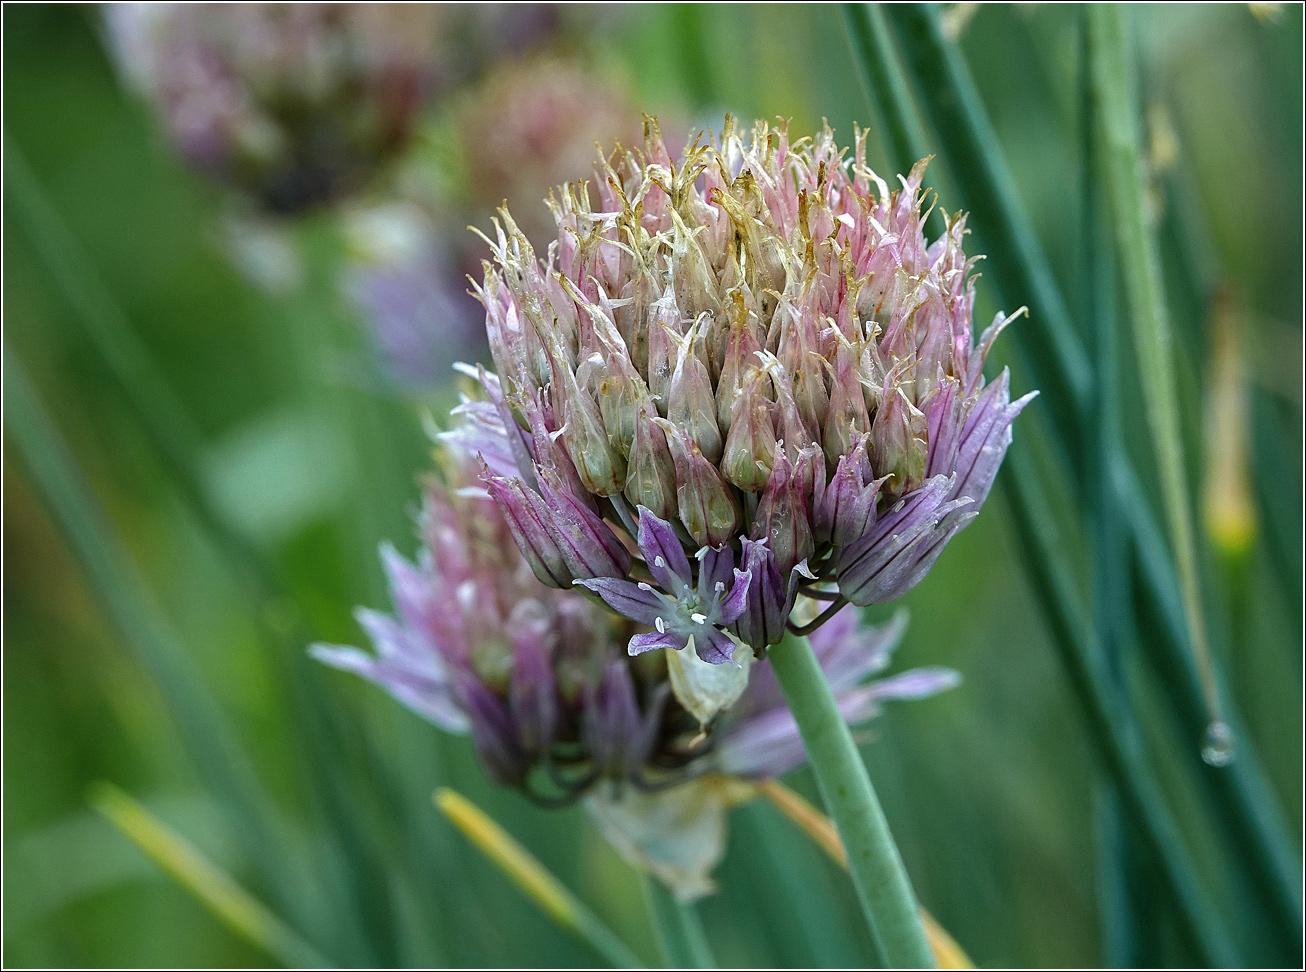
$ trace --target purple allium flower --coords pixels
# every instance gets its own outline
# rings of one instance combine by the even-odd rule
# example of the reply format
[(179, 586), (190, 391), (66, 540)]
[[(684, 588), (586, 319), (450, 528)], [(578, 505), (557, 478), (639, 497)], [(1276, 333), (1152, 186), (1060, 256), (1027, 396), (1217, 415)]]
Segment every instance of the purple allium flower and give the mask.
[(696, 582), (682, 543), (671, 526), (641, 506), (639, 510), (638, 544), (647, 564), (661, 591), (646, 583), (601, 576), (576, 582), (594, 592), (620, 614), (655, 630), (633, 636), (628, 646), (631, 656), (659, 648), (682, 649), (694, 641), (698, 656), (711, 663), (730, 661), (735, 645), (722, 628), (735, 622), (745, 609), (751, 578), (750, 572), (734, 569), (734, 555), (728, 547), (700, 549)]
[[(1010, 402), (1007, 372), (986, 386), (981, 370), (990, 345), (1010, 319), (1001, 315), (973, 342), (974, 262), (963, 253), (964, 216), (956, 215), (932, 244), (924, 236), (923, 161), (893, 191), (865, 165), (862, 133), (850, 159), (828, 129), (791, 145), (786, 128), (759, 123), (746, 135), (728, 118), (720, 139), (692, 145), (674, 162), (653, 119), (647, 119), (644, 151), (625, 151), (603, 161), (594, 196), (579, 182), (550, 195), (558, 236), (541, 260), (505, 207), (479, 289), (498, 378), (486, 390), (513, 442), (517, 469), (494, 473), (493, 490), (544, 584), (583, 583), (632, 620), (657, 624), (657, 635), (632, 639), (630, 651), (687, 643), (691, 630), (704, 660), (731, 660), (726, 630), (758, 651), (779, 640), (799, 592), (863, 606), (898, 598), (923, 578), (951, 538), (978, 514), (1011, 439), (1010, 424), (1032, 395)], [(587, 561), (580, 572), (550, 553), (568, 533), (592, 545), (623, 533), (644, 556), (629, 575)], [(747, 597), (731, 585), (728, 609), (704, 609), (727, 571), (704, 587), (702, 573), (727, 561), (748, 576)], [(659, 539), (665, 570), (656, 571), (645, 543), (646, 521), (681, 548), (682, 575)], [(585, 525), (557, 523), (548, 489), (593, 514)]]
[(357, 188), (406, 141), (421, 105), (440, 82), (437, 52), (444, 14), (436, 4), (135, 4), (108, 5), (104, 13), (114, 53), (128, 79), (159, 110), (173, 144), (186, 160), (220, 181), (254, 197), (264, 210), (285, 214), (330, 201)]
[[(654, 791), (712, 772), (749, 777), (783, 772), (802, 761), (802, 743), (766, 667), (749, 675), (751, 654), (738, 667), (707, 664), (715, 658), (675, 649), (737, 618), (750, 575), (735, 568), (729, 550), (704, 550), (696, 587), (690, 587), (691, 565), (670, 526), (645, 514), (639, 540), (653, 576), (679, 600), (660, 602), (665, 632), (651, 616), (642, 628), (579, 590), (541, 584), (530, 557), (519, 555), (512, 536), (521, 528), (505, 517), (491, 492), (516, 461), (494, 403), (468, 400), (457, 411), (459, 423), (442, 437), (443, 476), (429, 479), (419, 524), (422, 547), (414, 563), (387, 546), (381, 550), (395, 608), (393, 615), (360, 608), (356, 617), (373, 642), (374, 653), (344, 646), (314, 645), (317, 659), (375, 681), (408, 707), (450, 733), (468, 733), (490, 778), (550, 802), (573, 798), (606, 778), (618, 787)], [(813, 640), (851, 721), (873, 715), (875, 700), (892, 695), (858, 686), (864, 675), (883, 669), (897, 635), (858, 634), (852, 614), (844, 611)], [(644, 634), (668, 651), (627, 654), (626, 645)], [(552, 569), (569, 570), (561, 555)], [(496, 388), (493, 377), (482, 375), (485, 386)]]
[[(697, 772), (687, 781), (657, 792), (595, 790), (586, 796), (584, 803), (606, 837), (632, 865), (655, 875), (686, 901), (714, 891), (711, 874), (724, 855), (729, 807), (755, 795), (748, 782), (779, 777), (803, 764), (807, 758), (798, 730), (769, 665), (762, 663), (755, 669), (741, 698), (722, 715), (712, 734), (713, 747), (692, 765)], [(860, 627), (855, 610), (847, 607), (811, 636), (811, 643), (848, 723), (857, 726), (876, 716), (882, 703), (894, 699), (922, 699), (958, 684), (958, 673), (942, 668), (921, 668), (870, 682), (868, 678), (885, 670), (907, 624), (903, 612), (882, 627)]]

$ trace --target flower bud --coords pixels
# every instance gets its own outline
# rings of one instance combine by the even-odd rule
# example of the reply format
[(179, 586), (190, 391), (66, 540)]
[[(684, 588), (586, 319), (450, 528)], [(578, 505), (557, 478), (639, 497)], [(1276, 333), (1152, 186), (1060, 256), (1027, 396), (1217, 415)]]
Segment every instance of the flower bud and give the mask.
[(664, 430), (676, 469), (678, 510), (681, 521), (694, 540), (702, 545), (717, 546), (728, 543), (741, 523), (740, 509), (731, 489), (713, 464), (706, 459), (691, 435), (665, 420), (656, 419), (657, 424)]
[[(796, 564), (809, 558), (814, 552), (810, 510), (810, 492), (803, 488), (803, 476), (790, 463), (782, 450), (775, 456), (775, 465), (755, 513), (751, 535), (754, 540), (766, 540), (782, 576), (787, 576)], [(811, 461), (809, 456), (802, 459), (805, 464)]]
[(675, 468), (664, 431), (656, 422), (656, 414), (649, 403), (637, 413), (634, 439), (628, 464), (628, 475), (624, 495), (633, 505), (646, 507), (663, 520), (677, 516), (677, 488)]
[(732, 418), (721, 465), (721, 471), (725, 478), (739, 488), (748, 492), (760, 492), (767, 486), (776, 457), (776, 438), (771, 415), (772, 403), (765, 397), (764, 388), (768, 390), (771, 383), (767, 373), (758, 367), (752, 365), (744, 376), (732, 407)]
[(849, 452), (864, 433), (868, 432), (871, 425), (861, 384), (856, 369), (856, 350), (844, 339), (838, 346), (835, 358), (830, 396), (823, 436), (823, 445), (828, 466), (834, 468), (841, 457)]
[(571, 586), (573, 576), (568, 568), (558, 542), (549, 526), (549, 511), (538, 494), (516, 481), (486, 474), (482, 477), (485, 486), (497, 504), (520, 551), (541, 583), (554, 588), (564, 589)]
[(884, 389), (884, 400), (877, 412), (869, 436), (869, 453), (873, 467), (888, 477), (884, 488), (889, 495), (900, 496), (917, 487), (924, 478), (928, 453), (926, 440), (927, 426), (924, 414), (914, 406), (901, 389), (886, 382)]
[(667, 420), (682, 429), (692, 439), (707, 462), (714, 464), (720, 460), (722, 453), (722, 439), (717, 423), (713, 390), (707, 366), (694, 351), (694, 343), (706, 325), (707, 318), (699, 318), (683, 338), (678, 340), (676, 366), (669, 386)]

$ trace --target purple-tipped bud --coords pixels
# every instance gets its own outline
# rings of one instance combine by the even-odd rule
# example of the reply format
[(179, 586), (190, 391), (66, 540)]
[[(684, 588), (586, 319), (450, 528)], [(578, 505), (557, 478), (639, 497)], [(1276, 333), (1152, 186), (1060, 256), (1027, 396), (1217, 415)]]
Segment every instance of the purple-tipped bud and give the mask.
[(573, 577), (554, 532), (550, 527), (551, 514), (540, 496), (517, 481), (486, 474), (482, 478), (487, 490), (498, 506), (519, 549), (537, 578), (548, 587), (564, 589), (571, 586)]
[(776, 437), (771, 415), (773, 405), (765, 396), (770, 390), (770, 378), (761, 368), (751, 367), (745, 374), (741, 385), (734, 397), (728, 436), (721, 465), (721, 472), (728, 481), (747, 492), (761, 492), (768, 484), (776, 458)]
[(787, 584), (766, 541), (755, 541), (744, 539), (743, 544), (743, 565), (750, 577), (745, 609), (736, 620), (732, 629), (742, 642), (757, 650), (779, 642), (784, 634), (786, 622), (795, 602), (799, 576), (796, 571), (790, 571)]
[(561, 432), (578, 475), (586, 490), (599, 496), (611, 496), (621, 492), (626, 478), (626, 462), (624, 456), (615, 448), (606, 431), (598, 406), (588, 392), (582, 389), (568, 368), (563, 366), (555, 369), (554, 381), (558, 382), (558, 373), (562, 374), (561, 388), (566, 390), (562, 396), (561, 408), (563, 421)]
[[(523, 748), (533, 756), (546, 752), (553, 743), (559, 722), (559, 703), (557, 687), (548, 648), (551, 617), (537, 602), (522, 602), (509, 624), (514, 631), (513, 646), (513, 666), (509, 686), (509, 708)], [(531, 616), (527, 619), (519, 616), (528, 611)]]
[(707, 366), (694, 351), (693, 344), (701, 326), (697, 323), (678, 344), (676, 365), (668, 391), (667, 419), (686, 434), (709, 463), (715, 464), (722, 458), (722, 440), (716, 417), (713, 390)]
[(1009, 373), (1005, 368), (998, 379), (981, 391), (963, 430), (956, 465), (958, 476), (953, 494), (954, 498), (972, 498), (977, 508), (986, 499), (1011, 440), (1011, 424), (1022, 409), (1038, 395), (1033, 391), (1015, 402), (1009, 402)]
[[(811, 557), (815, 550), (810, 511), (810, 494), (804, 487), (804, 476), (790, 464), (783, 451), (776, 454), (774, 468), (754, 516), (752, 534), (754, 540), (766, 540), (781, 573), (787, 576), (796, 564)], [(800, 457), (800, 463), (807, 464), (812, 462), (811, 454)]]
[(871, 427), (861, 382), (856, 370), (857, 354), (846, 340), (839, 345), (835, 358), (832, 383), (823, 439), (823, 446), (829, 468), (834, 468), (842, 456), (847, 454)]
[(873, 467), (888, 478), (883, 489), (893, 496), (899, 496), (919, 486), (924, 479), (928, 454), (926, 416), (916, 408), (900, 388), (886, 380), (883, 390), (883, 401), (872, 424), (869, 440), (869, 452)]
[(842, 548), (860, 539), (868, 533), (876, 518), (879, 490), (885, 480), (872, 478), (872, 469), (867, 453), (865, 435), (849, 454), (842, 457), (830, 482), (817, 490), (814, 514), (815, 533), (818, 540), (831, 542), (835, 548)]
[(517, 737), (513, 718), (505, 703), (474, 677), (466, 677), (458, 680), (457, 689), (463, 707), (469, 717), (472, 739), (478, 756), (488, 776), (500, 785), (517, 786), (523, 781), (530, 765), (529, 760)]
[[(947, 502), (952, 483), (941, 475), (931, 480), (879, 516), (869, 533), (839, 553), (839, 590), (851, 603), (861, 606), (884, 602), (905, 592), (904, 582), (913, 575), (923, 546), (929, 549), (943, 520), (969, 500)], [(956, 525), (956, 518), (944, 525), (947, 540), (955, 530), (946, 531)]]
[(583, 734), (596, 768), (606, 775), (623, 778), (644, 759), (644, 726), (628, 664), (618, 658), (606, 664), (600, 685), (588, 689), (584, 717)]
[(630, 556), (610, 527), (573, 494), (566, 490), (552, 473), (544, 471), (539, 478), (544, 505), (548, 512), (547, 522), (569, 572), (573, 578), (619, 577), (627, 575), (631, 565)]
[(634, 439), (628, 464), (628, 476), (624, 494), (633, 505), (646, 507), (663, 519), (677, 516), (677, 488), (675, 466), (668, 446), (665, 431), (655, 422), (656, 412), (649, 405), (637, 414)]
[(728, 434), (732, 426), (736, 395), (742, 386), (749, 370), (757, 365), (756, 354), (762, 349), (754, 330), (749, 320), (742, 296), (737, 290), (731, 294), (733, 299), (730, 332), (727, 340), (726, 353), (716, 388), (717, 417), (720, 428)]

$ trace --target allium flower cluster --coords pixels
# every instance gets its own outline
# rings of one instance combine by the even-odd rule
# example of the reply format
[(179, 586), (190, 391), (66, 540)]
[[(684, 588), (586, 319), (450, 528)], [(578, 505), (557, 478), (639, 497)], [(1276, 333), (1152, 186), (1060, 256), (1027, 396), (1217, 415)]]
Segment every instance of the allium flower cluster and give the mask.
[[(714, 770), (748, 778), (782, 774), (802, 762), (801, 741), (768, 672), (756, 672), (738, 705), (722, 717), (685, 707), (673, 684), (680, 676), (675, 653), (653, 653), (632, 659), (625, 649), (637, 626), (581, 593), (543, 585), (512, 542), (510, 526), (476, 479), (481, 462), (502, 470), (513, 462), (505, 439), (498, 450), (477, 417), (494, 420), (479, 402), (462, 406), (470, 421), (444, 436), (445, 475), (429, 480), (419, 524), (422, 548), (414, 564), (387, 546), (381, 550), (395, 608), (394, 616), (362, 608), (356, 616), (374, 644), (375, 654), (340, 646), (314, 645), (316, 658), (379, 683), (405, 705), (447, 731), (470, 734), (487, 773), (499, 784), (519, 787), (544, 800), (573, 798), (602, 778), (651, 790)], [(921, 695), (915, 682), (905, 691), (899, 680), (860, 685), (866, 676), (882, 669), (901, 630), (858, 631), (854, 616), (842, 615), (813, 641), (852, 722), (870, 717), (879, 698)], [(950, 684), (951, 673), (923, 670), (935, 690)], [(465, 447), (469, 440), (477, 443), (477, 459)]]
[(251, 195), (268, 211), (284, 214), (327, 202), (355, 189), (406, 140), (421, 105), (438, 81), (436, 52), (444, 13), (434, 4), (139, 4), (108, 5), (104, 14), (115, 53), (124, 73), (161, 114), (173, 143), (187, 161), (221, 181)]
[(584, 183), (563, 188), (549, 199), (559, 232), (541, 259), (504, 208), (479, 290), (497, 375), (481, 374), (497, 426), (508, 434), (513, 463), (486, 471), (486, 482), (537, 577), (550, 587), (586, 586), (620, 614), (647, 627), (628, 642), (631, 653), (690, 645), (706, 663), (736, 660), (737, 643), (759, 651), (781, 639), (798, 594), (833, 601), (824, 619), (846, 602), (865, 606), (899, 597), (925, 576), (951, 537), (973, 519), (988, 493), (1010, 440), (1012, 421), (1031, 396), (1010, 402), (1007, 373), (986, 385), (982, 370), (986, 353), (1009, 319), (1001, 316), (973, 341), (974, 263), (963, 254), (964, 216), (949, 217), (939, 239), (926, 242), (922, 161), (894, 191), (866, 165), (860, 132), (850, 159), (828, 129), (792, 144), (784, 125), (739, 132), (729, 117), (719, 140), (693, 144), (673, 162), (653, 119), (647, 119), (644, 150), (618, 151), (605, 161), (593, 197)]
[[(710, 677), (689, 695), (682, 690), (686, 664), (710, 672), (734, 673), (734, 667), (714, 668), (675, 650), (629, 656), (625, 646), (637, 627), (578, 591), (543, 585), (517, 551), (499, 507), (476, 481), (481, 461), (502, 472), (514, 462), (493, 410), (481, 402), (466, 402), (463, 424), (443, 436), (444, 476), (429, 480), (419, 524), (422, 548), (412, 563), (387, 546), (381, 550), (394, 604), (393, 615), (361, 608), (356, 615), (376, 650), (315, 644), (314, 657), (379, 684), (406, 706), (448, 732), (469, 735), (490, 778), (548, 804), (582, 797), (608, 839), (636, 866), (652, 872), (686, 898), (711, 891), (710, 873), (725, 852), (725, 810), (750, 791), (745, 781), (780, 776), (805, 761), (801, 738), (766, 662), (755, 666), (743, 684), (726, 679), (713, 703), (703, 708), (713, 686)], [(879, 681), (866, 680), (886, 667), (904, 626), (902, 618), (880, 629), (862, 628), (849, 608), (812, 636), (812, 645), (849, 723), (858, 724), (875, 715), (884, 699), (925, 697), (956, 683), (955, 673), (942, 669), (919, 669)]]

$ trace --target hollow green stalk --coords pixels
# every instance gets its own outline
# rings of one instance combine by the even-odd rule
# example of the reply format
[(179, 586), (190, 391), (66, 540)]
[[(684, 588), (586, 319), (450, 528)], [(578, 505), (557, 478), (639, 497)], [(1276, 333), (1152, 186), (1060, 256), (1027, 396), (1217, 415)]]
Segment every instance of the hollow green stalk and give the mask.
[(700, 919), (694, 905), (680, 901), (658, 880), (644, 875), (643, 885), (659, 948), (666, 966), (672, 968), (715, 969), (717, 965)]
[(799, 729), (824, 802), (837, 827), (847, 853), (850, 874), (870, 930), (889, 968), (936, 966), (921, 920), (916, 899), (866, 768), (808, 640), (787, 632), (783, 640), (771, 648), (768, 657)]

